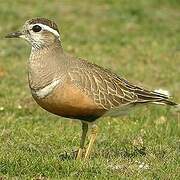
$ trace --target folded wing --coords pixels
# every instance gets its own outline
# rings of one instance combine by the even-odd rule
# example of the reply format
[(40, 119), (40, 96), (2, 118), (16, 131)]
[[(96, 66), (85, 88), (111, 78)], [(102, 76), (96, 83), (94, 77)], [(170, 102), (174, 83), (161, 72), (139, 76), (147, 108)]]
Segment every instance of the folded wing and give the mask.
[(94, 64), (89, 63), (83, 60), (79, 60), (75, 65), (76, 66), (71, 66), (69, 73), (72, 82), (77, 86), (85, 93), (92, 98), (99, 108), (107, 110), (118, 109), (131, 106), (136, 104), (151, 103), (166, 104), (171, 105), (175, 105), (177, 104), (169, 100), (169, 96), (153, 91), (147, 90), (138, 86), (137, 86), (122, 78), (113, 73), (106, 69), (104, 69)]

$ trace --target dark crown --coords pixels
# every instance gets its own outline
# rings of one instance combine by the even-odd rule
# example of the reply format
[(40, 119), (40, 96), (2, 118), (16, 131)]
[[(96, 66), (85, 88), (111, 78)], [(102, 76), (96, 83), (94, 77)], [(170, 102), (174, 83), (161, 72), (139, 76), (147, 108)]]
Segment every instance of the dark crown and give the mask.
[(55, 30), (59, 33), (59, 31), (57, 25), (52, 21), (45, 18), (34, 18), (28, 21), (29, 24), (33, 24), (40, 23), (46, 25)]

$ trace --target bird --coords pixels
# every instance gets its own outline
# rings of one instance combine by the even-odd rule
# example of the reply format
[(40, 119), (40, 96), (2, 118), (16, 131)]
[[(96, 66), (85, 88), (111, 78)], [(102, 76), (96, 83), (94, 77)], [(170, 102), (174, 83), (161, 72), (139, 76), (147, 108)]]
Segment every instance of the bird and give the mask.
[[(9, 33), (4, 37), (9, 38), (21, 38), (26, 40), (31, 46), (31, 52), (28, 61), (28, 81), (32, 96), (40, 107), (53, 114), (67, 118), (80, 120), (82, 126), (82, 130), (80, 144), (76, 158), (78, 160), (82, 159), (86, 160), (90, 158), (90, 154), (98, 132), (97, 119), (107, 116), (115, 117), (120, 116), (124, 113), (128, 113), (130, 109), (134, 109), (138, 105), (151, 103), (158, 104), (162, 104), (176, 107), (178, 104), (172, 101), (169, 95), (144, 88), (133, 83), (107, 69), (90, 62), (84, 59), (74, 57), (68, 54), (63, 50), (60, 32), (55, 22), (45, 18), (37, 17), (26, 21), (22, 28), (18, 31)], [(86, 138), (89, 127), (91, 127), (91, 131), (89, 143), (85, 149)]]

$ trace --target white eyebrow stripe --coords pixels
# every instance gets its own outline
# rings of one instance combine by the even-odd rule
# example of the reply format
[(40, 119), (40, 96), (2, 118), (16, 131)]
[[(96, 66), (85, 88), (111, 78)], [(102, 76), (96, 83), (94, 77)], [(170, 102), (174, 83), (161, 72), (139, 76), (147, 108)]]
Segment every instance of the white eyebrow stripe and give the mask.
[(35, 25), (39, 25), (39, 26), (43, 28), (41, 29), (44, 29), (54, 34), (55, 36), (60, 37), (60, 34), (58, 33), (59, 32), (50, 27), (46, 25), (39, 23), (35, 23), (37, 24), (33, 24), (33, 26)]

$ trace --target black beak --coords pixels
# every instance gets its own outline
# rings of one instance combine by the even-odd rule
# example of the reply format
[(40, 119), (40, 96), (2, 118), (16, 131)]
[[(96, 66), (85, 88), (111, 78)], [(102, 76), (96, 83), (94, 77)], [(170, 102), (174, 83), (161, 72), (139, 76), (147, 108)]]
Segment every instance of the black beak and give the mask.
[(6, 35), (5, 38), (19, 38), (22, 34), (23, 36), (22, 32), (18, 31), (17, 32), (13, 32)]

